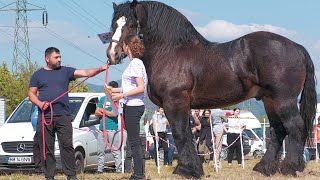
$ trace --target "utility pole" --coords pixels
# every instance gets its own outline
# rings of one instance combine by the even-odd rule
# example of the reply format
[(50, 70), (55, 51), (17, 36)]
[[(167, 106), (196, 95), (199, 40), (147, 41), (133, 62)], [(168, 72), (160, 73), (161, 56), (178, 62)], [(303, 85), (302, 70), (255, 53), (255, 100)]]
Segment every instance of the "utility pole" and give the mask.
[[(42, 10), (46, 10), (43, 8), (26, 2), (28, 1), (26, 0), (16, 0), (16, 2), (15, 3), (14, 2), (0, 8), (0, 11), (12, 11), (16, 12), (15, 28), (14, 35), (14, 47), (13, 56), (12, 71), (16, 72), (19, 67), (19, 60), (20, 58), (24, 59), (27, 68), (30, 64), (30, 55), (29, 40), (28, 27), (27, 20), (28, 22), (27, 13), (29, 11)], [(29, 9), (27, 8), (27, 4), (33, 6), (34, 7), (33, 9)], [(10, 8), (10, 6), (14, 6), (14, 3), (16, 8)]]

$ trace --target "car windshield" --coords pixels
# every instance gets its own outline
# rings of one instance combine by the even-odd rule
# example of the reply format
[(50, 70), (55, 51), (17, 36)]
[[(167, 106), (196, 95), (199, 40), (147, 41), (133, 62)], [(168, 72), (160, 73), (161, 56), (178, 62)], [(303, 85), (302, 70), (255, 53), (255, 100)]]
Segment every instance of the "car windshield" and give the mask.
[[(27, 99), (23, 101), (18, 108), (14, 113), (7, 123), (14, 123), (27, 122), (31, 122), (31, 117), (34, 105)], [(73, 116), (73, 120), (77, 114), (79, 110), (84, 99), (83, 97), (69, 97), (69, 102), (70, 106), (71, 114)]]

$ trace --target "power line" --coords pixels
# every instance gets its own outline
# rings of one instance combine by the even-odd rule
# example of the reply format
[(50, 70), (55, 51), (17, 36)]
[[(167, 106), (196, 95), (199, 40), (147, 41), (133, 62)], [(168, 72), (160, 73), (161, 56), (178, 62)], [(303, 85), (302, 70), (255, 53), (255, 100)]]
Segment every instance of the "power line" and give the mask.
[(93, 15), (83, 8), (77, 3), (73, 0), (71, 1), (75, 4), (85, 12), (98, 22), (103, 26), (107, 28), (108, 28), (107, 25), (106, 27), (104, 23), (103, 23), (93, 16)]
[[(63, 7), (68, 9), (69, 11), (69, 12), (73, 13), (77, 18), (79, 14), (81, 16), (85, 19), (93, 24), (100, 27), (98, 28), (100, 28), (102, 27), (98, 24), (94, 22), (85, 16), (81, 13), (74, 9), (72, 7), (65, 3), (60, 0), (57, 1), (61, 4), (62, 4)], [(87, 26), (98, 34), (98, 33), (100, 33), (95, 30), (90, 26)], [(80, 20), (87, 25), (86, 21), (85, 23), (80, 17), (79, 20)], [(104, 29), (104, 27), (101, 28)], [(73, 11), (70, 11), (71, 10)], [(78, 14), (75, 14), (76, 13)]]
[[(5, 26), (0, 26), (0, 28), (17, 28), (14, 26), (7, 26), (3, 25)], [(42, 27), (38, 26), (40, 27), (27, 27), (30, 28), (44, 28), (41, 26)], [(23, 28), (21, 27), (16, 27), (19, 28)], [(30, 20), (30, 22), (31, 22), (31, 21)]]
[[(106, 61), (104, 61), (100, 59), (88, 52), (84, 50), (78, 46), (71, 42), (65, 39), (53, 31), (48, 28), (44, 28), (48, 33), (57, 38), (61, 40), (70, 46), (83, 53), (104, 64), (106, 64)], [(113, 66), (111, 66), (111, 67), (120, 72), (124, 72), (123, 71)]]
[[(14, 35), (11, 34), (6, 31), (2, 30), (1, 29), (0, 27), (0, 32), (1, 30), (4, 34), (13, 38), (14, 38)], [(29, 45), (31, 48), (36, 50), (44, 54), (44, 51), (41, 50), (37, 48), (30, 45)], [(22, 40), (22, 39), (19, 35), (18, 37)]]

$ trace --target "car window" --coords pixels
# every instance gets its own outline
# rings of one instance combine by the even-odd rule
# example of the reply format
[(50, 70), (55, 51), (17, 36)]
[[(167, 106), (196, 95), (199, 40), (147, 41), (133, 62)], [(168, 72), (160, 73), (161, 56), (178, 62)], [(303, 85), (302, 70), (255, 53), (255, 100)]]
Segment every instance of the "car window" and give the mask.
[(84, 100), (84, 98), (82, 97), (69, 97), (69, 99), (70, 109), (71, 115), (73, 118), (72, 122), (74, 120), (76, 115), (77, 115), (80, 108)]
[[(96, 106), (97, 108), (98, 98), (94, 98), (90, 100), (87, 104), (85, 111), (83, 115), (82, 120), (80, 124), (80, 127), (83, 127), (95, 125), (100, 123), (98, 117), (95, 118), (97, 119), (89, 119), (90, 115), (94, 115), (95, 114)], [(90, 120), (91, 122), (88, 121)]]
[[(8, 123), (14, 123), (27, 122), (31, 122), (31, 117), (34, 105), (27, 99), (23, 101), (18, 108), (11, 117), (8, 121)], [(79, 110), (84, 99), (83, 97), (69, 97), (70, 109), (71, 114), (74, 118), (76, 116)]]

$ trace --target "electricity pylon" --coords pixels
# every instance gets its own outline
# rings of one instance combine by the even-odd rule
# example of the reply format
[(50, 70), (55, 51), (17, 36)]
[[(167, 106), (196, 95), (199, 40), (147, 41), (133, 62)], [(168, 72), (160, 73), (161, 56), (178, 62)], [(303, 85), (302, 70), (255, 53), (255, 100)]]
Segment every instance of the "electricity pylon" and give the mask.
[[(21, 58), (25, 60), (26, 67), (30, 66), (30, 55), (28, 27), (28, 23), (27, 13), (28, 11), (41, 10), (45, 10), (44, 8), (27, 3), (27, 0), (16, 0), (16, 2), (14, 3), (9, 4), (1, 8), (0, 7), (0, 11), (15, 11), (16, 13), (15, 27), (14, 36), (14, 47), (13, 56), (12, 71), (16, 72), (19, 66), (19, 59)], [(27, 4), (35, 7), (37, 8), (29, 9), (27, 8)], [(15, 3), (16, 7), (10, 9), (9, 6), (14, 6)], [(9, 9), (4, 9), (4, 8), (8, 8)]]

